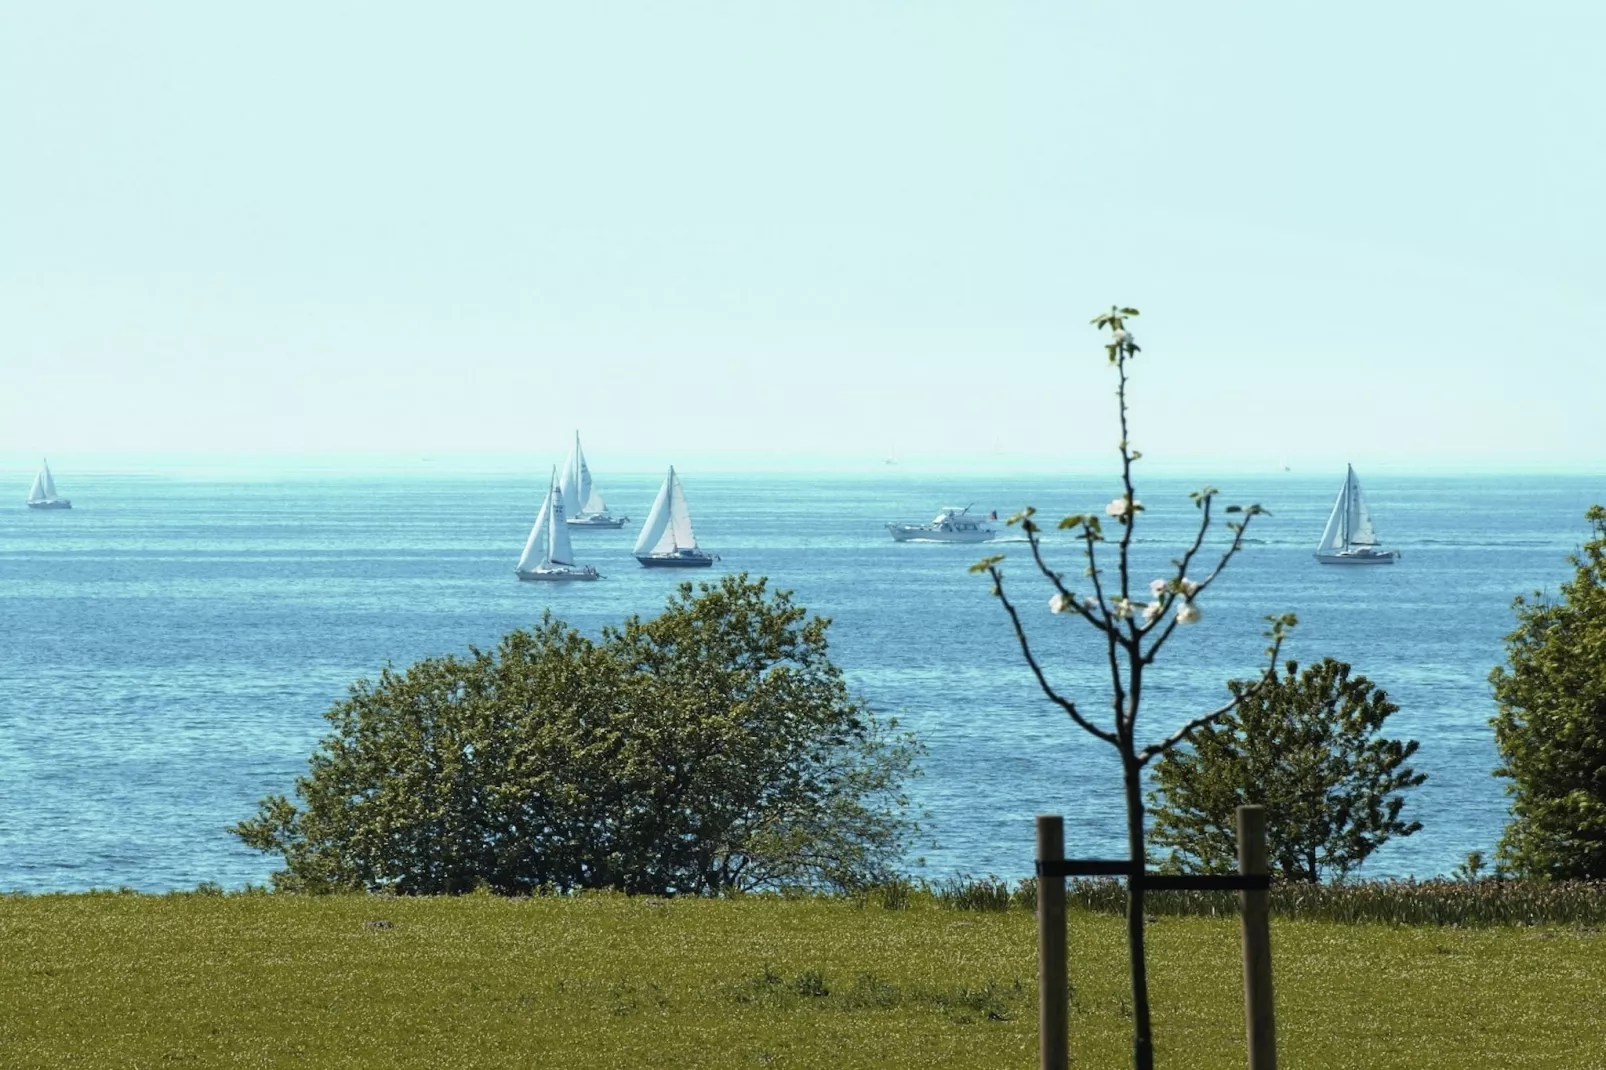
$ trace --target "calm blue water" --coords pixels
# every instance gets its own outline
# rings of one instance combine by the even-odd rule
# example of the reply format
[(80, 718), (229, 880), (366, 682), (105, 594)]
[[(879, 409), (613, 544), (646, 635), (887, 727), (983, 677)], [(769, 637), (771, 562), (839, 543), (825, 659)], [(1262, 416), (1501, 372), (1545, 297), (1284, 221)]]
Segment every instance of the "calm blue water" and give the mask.
[[(265, 881), (273, 860), (242, 849), (225, 831), (269, 792), (288, 792), (326, 726), (321, 716), (353, 679), (419, 658), (489, 643), (548, 609), (590, 633), (629, 614), (655, 612), (680, 577), (641, 569), (627, 556), (635, 532), (576, 533), (577, 555), (605, 572), (604, 582), (557, 589), (516, 582), (511, 570), (536, 507), (535, 478), (350, 476), (221, 481), (57, 473), (78, 508), (59, 514), (0, 508), (0, 888), (39, 891), (125, 885), (147, 890)], [(1115, 486), (1096, 479), (923, 477), (892, 470), (865, 477), (683, 476), (700, 541), (723, 556), (722, 568), (767, 575), (833, 621), (833, 652), (863, 696), (917, 731), (931, 750), (915, 794), (929, 813), (925, 874), (1026, 872), (1032, 853), (1032, 814), (1065, 812), (1075, 851), (1110, 852), (1122, 843), (1116, 770), (1103, 745), (1083, 738), (1034, 688), (986, 581), (965, 571), (982, 549), (891, 542), (879, 525), (890, 519), (924, 520), (941, 504), (972, 502), (1006, 511), (1030, 502), (1050, 515), (1101, 508)], [(1252, 673), (1260, 661), (1262, 614), (1295, 611), (1302, 620), (1286, 653), (1307, 662), (1332, 654), (1379, 682), (1401, 706), (1393, 730), (1423, 741), (1418, 764), (1431, 778), (1408, 807), (1426, 828), (1375, 857), (1369, 875), (1444, 873), (1471, 849), (1492, 847), (1507, 814), (1492, 741), (1487, 673), (1501, 658), (1512, 595), (1565, 579), (1588, 503), (1606, 498), (1606, 479), (1365, 478), (1379, 534), (1405, 556), (1394, 568), (1324, 569), (1310, 555), (1343, 473), (1317, 480), (1294, 474), (1220, 480), (1227, 501), (1260, 501), (1274, 512), (1203, 604), (1204, 622), (1179, 632), (1150, 680), (1145, 720), (1154, 736), (1222, 700), (1227, 677)], [(1106, 701), (1101, 655), (1083, 626), (1046, 612), (1047, 590), (1018, 564), (1007, 573), (1053, 675), (1092, 712)], [(1193, 524), (1189, 481), (1146, 479), (1142, 559), (1163, 564)], [(601, 473), (614, 507), (643, 517), (660, 476)], [(1069, 575), (1081, 570), (1066, 545), (1058, 553)]]

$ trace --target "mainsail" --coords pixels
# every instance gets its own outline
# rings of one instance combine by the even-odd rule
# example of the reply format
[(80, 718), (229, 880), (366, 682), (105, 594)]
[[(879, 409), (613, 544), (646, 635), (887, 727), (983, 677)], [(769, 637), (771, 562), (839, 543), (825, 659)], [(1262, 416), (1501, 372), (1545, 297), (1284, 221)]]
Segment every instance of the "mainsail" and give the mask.
[(692, 529), (683, 489), (673, 467), (671, 466), (638, 538), (634, 552), (637, 556), (667, 553), (680, 549), (695, 549), (697, 545)]
[(576, 432), (573, 446), (564, 466), (561, 481), (562, 498), (568, 515), (576, 517), (607, 512), (607, 507), (595, 486), (581, 447), (578, 432)]
[[(530, 531), (530, 537), (524, 544), (524, 553), (519, 556), (518, 572), (531, 572), (551, 560), (552, 542), (552, 512), (562, 514), (564, 499), (557, 491), (557, 469), (552, 469), (552, 476), (546, 485), (546, 495), (541, 500), (541, 512), (535, 514), (535, 524)], [(569, 549), (569, 532), (564, 529), (564, 549)], [(557, 527), (565, 527), (560, 518)]]
[(1354, 547), (1372, 547), (1377, 545), (1376, 535), (1359, 483), (1352, 466), (1348, 466), (1346, 480), (1336, 500), (1317, 550), (1317, 554), (1337, 554)]
[(54, 501), (58, 499), (58, 493), (47, 461), (42, 461), (41, 467), (32, 483), (27, 500), (29, 502), (41, 502)]
[(1370, 515), (1360, 486), (1351, 466), (1348, 475), (1349, 500), (1348, 519), (1348, 543), (1352, 546), (1375, 546), (1377, 542)]
[(549, 512), (549, 529), (547, 535), (547, 555), (545, 565), (555, 565), (568, 567), (573, 565), (573, 553), (565, 519), (565, 511), (562, 493), (548, 492), (552, 503)]

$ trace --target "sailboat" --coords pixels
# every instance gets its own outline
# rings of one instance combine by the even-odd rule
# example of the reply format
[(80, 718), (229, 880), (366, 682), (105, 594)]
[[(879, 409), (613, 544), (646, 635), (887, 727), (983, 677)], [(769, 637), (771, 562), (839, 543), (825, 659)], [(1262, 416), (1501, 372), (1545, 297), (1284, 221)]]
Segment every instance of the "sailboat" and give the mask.
[(1400, 557), (1398, 551), (1381, 549), (1378, 545), (1376, 536), (1361, 488), (1352, 466), (1347, 466), (1347, 475), (1315, 553), (1316, 559), (1323, 564), (1357, 565), (1362, 564), (1392, 564)]
[(576, 432), (573, 447), (564, 465), (560, 486), (567, 514), (566, 524), (571, 527), (619, 529), (629, 517), (612, 517), (593, 481)]
[(69, 499), (58, 497), (56, 487), (47, 460), (43, 462), (31, 486), (26, 502), (28, 507), (34, 509), (71, 509), (71, 503)]
[(563, 498), (554, 468), (549, 483), (549, 488), (515, 571), (520, 581), (564, 581), (595, 580), (601, 577), (594, 567), (575, 565), (566, 523)]
[(718, 558), (698, 548), (691, 524), (682, 486), (672, 465), (644, 524), (634, 550), (635, 557), (644, 567), (708, 567)]

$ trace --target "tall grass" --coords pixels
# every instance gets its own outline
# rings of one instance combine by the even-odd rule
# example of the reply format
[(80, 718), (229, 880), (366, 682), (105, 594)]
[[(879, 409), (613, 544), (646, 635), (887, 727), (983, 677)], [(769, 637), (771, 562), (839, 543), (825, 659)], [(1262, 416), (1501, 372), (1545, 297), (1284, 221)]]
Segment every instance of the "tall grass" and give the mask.
[[(1503, 879), (1461, 880), (1435, 879), (1367, 881), (1314, 885), (1287, 883), (1272, 886), (1271, 914), (1282, 918), (1349, 923), (1475, 927), (1551, 924), (1606, 925), (1606, 882), (1544, 882)], [(950, 909), (992, 911), (1036, 908), (1036, 883), (1031, 878), (1011, 886), (1000, 878), (989, 876), (902, 889), (901, 900), (927, 896), (936, 904)], [(1147, 912), (1163, 916), (1232, 916), (1238, 911), (1236, 892), (1150, 891), (1144, 899)], [(1094, 913), (1121, 914), (1126, 908), (1125, 883), (1115, 879), (1081, 879), (1066, 882), (1069, 905)]]

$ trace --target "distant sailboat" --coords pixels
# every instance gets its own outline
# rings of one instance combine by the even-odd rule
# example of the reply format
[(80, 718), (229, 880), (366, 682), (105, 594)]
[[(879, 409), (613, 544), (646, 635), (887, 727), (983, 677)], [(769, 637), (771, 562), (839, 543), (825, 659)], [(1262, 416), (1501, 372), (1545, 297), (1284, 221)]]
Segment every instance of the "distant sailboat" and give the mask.
[(593, 480), (581, 448), (578, 432), (576, 432), (573, 447), (565, 463), (560, 485), (567, 516), (566, 524), (571, 527), (607, 528), (616, 529), (622, 527), (629, 517), (612, 517)]
[(683, 489), (673, 467), (671, 466), (636, 543), (634, 555), (644, 567), (709, 567), (717, 558), (698, 547), (693, 533)]
[(57, 490), (47, 461), (44, 461), (31, 486), (26, 502), (27, 506), (34, 509), (71, 509), (71, 500), (58, 497)]
[(592, 566), (578, 566), (574, 563), (572, 549), (564, 520), (565, 510), (555, 468), (549, 481), (549, 488), (515, 571), (520, 581), (564, 581), (595, 580), (601, 577)]
[(1316, 559), (1322, 564), (1392, 564), (1400, 557), (1398, 551), (1380, 549), (1361, 488), (1352, 466), (1348, 466), (1346, 480), (1339, 494), (1315, 554)]

